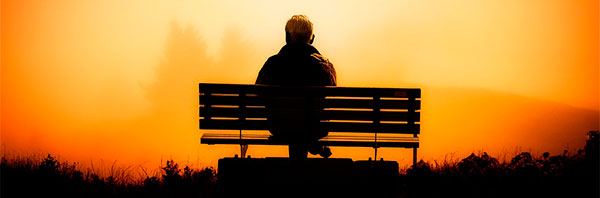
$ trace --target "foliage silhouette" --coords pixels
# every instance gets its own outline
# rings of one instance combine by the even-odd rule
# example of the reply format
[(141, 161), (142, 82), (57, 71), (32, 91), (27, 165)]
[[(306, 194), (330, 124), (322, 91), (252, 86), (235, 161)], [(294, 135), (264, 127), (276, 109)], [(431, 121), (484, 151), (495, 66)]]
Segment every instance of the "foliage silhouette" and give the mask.
[(167, 118), (174, 116), (180, 117), (185, 116), (193, 116), (195, 111), (190, 111), (190, 106), (194, 104), (198, 100), (192, 100), (197, 93), (196, 85), (198, 80), (206, 78), (211, 72), (207, 68), (201, 66), (211, 65), (213, 61), (206, 55), (206, 45), (199, 35), (197, 30), (191, 25), (183, 27), (179, 24), (175, 22), (171, 22), (169, 31), (165, 45), (164, 55), (155, 69), (155, 80), (151, 83), (145, 86), (146, 94), (146, 98), (150, 101), (153, 112), (162, 117)]
[[(457, 162), (430, 163), (422, 161), (407, 169), (406, 173), (398, 177), (394, 196), (403, 197), (498, 197), (519, 196), (542, 197), (598, 197), (599, 188), (598, 157), (599, 136), (597, 130), (589, 133), (584, 149), (572, 155), (564, 152), (555, 156), (544, 152), (539, 158), (526, 152), (520, 153), (507, 162), (500, 162), (486, 153), (472, 154)], [(0, 165), (2, 197), (30, 197), (35, 196), (56, 197), (215, 197), (217, 187), (217, 171), (212, 168), (194, 169), (186, 165), (182, 170), (174, 160), (168, 160), (165, 165), (160, 167), (160, 175), (131, 180), (124, 179), (122, 173), (104, 177), (100, 176), (92, 171), (81, 171), (76, 163), (62, 162), (50, 154), (43, 158), (28, 158), (22, 157), (12, 158), (2, 157)]]
[(80, 170), (76, 163), (60, 162), (53, 156), (49, 154), (44, 159), (27, 158), (8, 159), (4, 156), (1, 161), (1, 197), (120, 197), (189, 197), (190, 195), (204, 197), (212, 197), (212, 193), (216, 180), (216, 171), (212, 168), (206, 168), (199, 170), (186, 166), (183, 176), (176, 162), (170, 160), (161, 168), (162, 174), (160, 178), (154, 176), (132, 181), (126, 180), (122, 174), (117, 174), (105, 177), (100, 176), (89, 169), (85, 172)]

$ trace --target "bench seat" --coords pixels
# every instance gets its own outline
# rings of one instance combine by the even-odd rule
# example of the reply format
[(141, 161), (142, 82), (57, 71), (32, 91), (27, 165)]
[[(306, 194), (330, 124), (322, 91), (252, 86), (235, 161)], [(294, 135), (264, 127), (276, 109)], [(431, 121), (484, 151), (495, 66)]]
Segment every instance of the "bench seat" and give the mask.
[[(319, 140), (324, 146), (337, 146), (360, 147), (396, 147), (409, 148), (418, 147), (419, 141), (419, 137), (378, 137), (376, 144), (374, 136), (356, 135), (337, 135), (333, 134)], [(205, 132), (201, 139), (201, 143), (210, 145), (217, 144), (232, 144), (255, 145), (288, 145), (284, 142), (278, 142), (269, 140), (270, 134), (253, 134), (243, 133), (240, 138), (240, 134), (228, 133), (217, 133)]]

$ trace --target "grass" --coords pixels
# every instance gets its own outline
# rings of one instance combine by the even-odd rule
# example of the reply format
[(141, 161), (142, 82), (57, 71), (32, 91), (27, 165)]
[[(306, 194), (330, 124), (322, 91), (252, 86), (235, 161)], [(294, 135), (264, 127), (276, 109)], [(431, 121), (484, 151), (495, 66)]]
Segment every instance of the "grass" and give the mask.
[[(402, 171), (394, 184), (396, 188), (392, 197), (599, 197), (600, 166), (599, 161), (599, 132), (589, 132), (585, 147), (574, 154), (565, 153), (552, 156), (548, 153), (544, 153), (540, 156), (533, 156), (527, 152), (523, 152), (513, 157), (510, 161), (502, 162), (484, 152), (470, 155), (460, 160), (449, 160), (429, 162), (422, 161)], [(49, 154), (44, 157), (3, 157), (0, 164), (1, 184), (1, 197), (174, 197), (216, 197), (217, 181), (217, 171), (212, 168), (194, 169), (187, 165), (182, 167), (172, 160), (167, 161), (157, 172), (149, 174), (144, 170), (144, 177), (137, 179), (131, 175), (131, 168), (116, 168), (114, 164), (110, 167), (107, 174), (101, 174), (94, 167), (83, 170), (75, 163), (62, 162)]]
[(76, 163), (60, 162), (53, 156), (49, 154), (45, 158), (33, 157), (14, 157), (10, 159), (3, 157), (0, 165), (1, 183), (1, 197), (180, 197), (192, 195), (196, 197), (211, 197), (216, 184), (216, 170), (212, 168), (193, 169), (188, 166), (181, 168), (172, 160), (167, 161), (166, 165), (161, 167), (159, 173), (148, 175), (146, 171), (142, 169), (146, 174), (145, 179), (137, 179), (130, 173), (131, 167), (117, 168), (114, 164), (109, 168), (108, 173), (102, 176), (97, 169), (91, 168), (84, 170), (78, 167)]

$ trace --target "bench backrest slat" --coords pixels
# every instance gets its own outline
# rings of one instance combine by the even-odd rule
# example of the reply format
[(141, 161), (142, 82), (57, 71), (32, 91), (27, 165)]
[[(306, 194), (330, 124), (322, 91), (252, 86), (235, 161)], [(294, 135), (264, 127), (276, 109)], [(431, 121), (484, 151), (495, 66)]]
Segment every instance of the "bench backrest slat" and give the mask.
[[(373, 109), (373, 100), (364, 98), (349, 98), (331, 97), (329, 98), (322, 99), (323, 105), (327, 108), (346, 108), (369, 109)], [(409, 100), (387, 99), (380, 99), (380, 109), (408, 109), (409, 105)], [(229, 95), (213, 95), (209, 96), (213, 99), (212, 105), (239, 105), (240, 97), (236, 95), (235, 96)], [(264, 98), (256, 96), (246, 96), (246, 106), (264, 106), (265, 104)], [(415, 106), (416, 110), (420, 110), (420, 100), (417, 100)], [(209, 97), (205, 95), (200, 95), (200, 101), (205, 100)]]
[(257, 85), (224, 84), (200, 83), (201, 93), (208, 92), (218, 94), (239, 94), (243, 89), (246, 94), (263, 94), (267, 95), (272, 94), (294, 96), (324, 96), (357, 97), (372, 97), (377, 95), (383, 98), (389, 97), (390, 98), (421, 98), (421, 90), (416, 88), (414, 89), (385, 88), (339, 87), (327, 87), (323, 86), (311, 87), (310, 86), (304, 87), (289, 87), (279, 86)]
[[(200, 117), (207, 116), (225, 118), (239, 118), (242, 114), (247, 118), (267, 118), (267, 112), (265, 108), (246, 108), (244, 112), (239, 110), (241, 109), (228, 107), (222, 108), (211, 107), (210, 111), (207, 107), (200, 107)], [(313, 110), (319, 113), (319, 120), (345, 120), (368, 121), (372, 121), (375, 115), (373, 111), (338, 110)], [(408, 112), (380, 111), (380, 121), (404, 121), (408, 122), (410, 114)], [(281, 109), (277, 112), (282, 115), (291, 116), (295, 113), (298, 113), (298, 109)], [(420, 112), (415, 112), (415, 121), (419, 122)]]
[[(420, 108), (421, 104), (420, 97), (420, 89), (370, 88), (338, 87), (291, 87), (256, 85), (222, 84), (214, 84), (200, 83), (199, 87), (200, 93), (200, 129), (268, 130), (266, 103), (278, 105), (277, 115), (283, 115), (289, 118), (301, 118), (303, 114), (299, 110), (311, 113), (311, 115), (318, 115), (322, 126), (331, 132), (362, 132), (367, 133), (371, 132), (390, 133), (419, 134)], [(299, 109), (308, 103), (317, 104), (322, 108), (315, 108), (311, 110)], [(379, 113), (373, 110), (379, 108)], [(276, 98), (275, 104), (272, 99)]]

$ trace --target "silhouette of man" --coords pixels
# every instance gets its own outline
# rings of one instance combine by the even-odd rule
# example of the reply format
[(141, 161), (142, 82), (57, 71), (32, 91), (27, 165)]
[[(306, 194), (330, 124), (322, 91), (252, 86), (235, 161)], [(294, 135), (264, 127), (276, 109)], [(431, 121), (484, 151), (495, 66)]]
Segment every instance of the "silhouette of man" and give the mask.
[[(278, 54), (271, 56), (265, 63), (260, 71), (255, 84), (291, 86), (336, 86), (336, 73), (332, 63), (322, 56), (316, 48), (312, 46), (315, 36), (313, 33), (313, 25), (305, 15), (294, 15), (287, 22), (285, 27), (286, 39), (286, 45), (282, 47)], [(267, 107), (269, 113), (268, 118), (270, 125), (271, 139), (284, 141), (289, 144), (289, 156), (293, 159), (302, 159), (306, 158), (308, 152), (315, 155), (318, 154), (326, 158), (330, 156), (331, 152), (328, 147), (320, 145), (318, 141), (321, 138), (327, 136), (328, 132), (319, 127), (319, 119), (315, 116), (311, 116), (310, 110), (319, 109), (319, 105), (307, 106), (303, 112), (297, 112), (297, 114), (304, 115), (305, 119), (297, 118), (302, 116), (297, 116), (294, 119), (286, 118), (285, 114), (277, 114), (277, 102), (270, 102)]]

